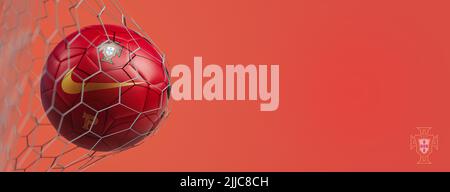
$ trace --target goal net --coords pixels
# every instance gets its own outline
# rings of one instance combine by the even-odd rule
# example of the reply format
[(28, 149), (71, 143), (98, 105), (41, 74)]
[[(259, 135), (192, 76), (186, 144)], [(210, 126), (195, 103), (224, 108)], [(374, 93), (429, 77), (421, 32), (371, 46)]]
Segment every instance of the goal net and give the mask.
[(95, 24), (99, 25), (112, 24), (126, 27), (139, 33), (151, 41), (149, 37), (133, 19), (127, 16), (118, 1), (114, 0), (2, 0), (0, 4), (0, 118), (0, 170), (7, 171), (82, 171), (102, 159), (126, 149), (120, 148), (107, 152), (100, 152), (78, 147), (62, 137), (48, 120), (46, 112), (41, 105), (39, 85), (43, 69), (48, 56), (57, 43), (64, 39), (68, 34), (78, 31), (85, 26)]

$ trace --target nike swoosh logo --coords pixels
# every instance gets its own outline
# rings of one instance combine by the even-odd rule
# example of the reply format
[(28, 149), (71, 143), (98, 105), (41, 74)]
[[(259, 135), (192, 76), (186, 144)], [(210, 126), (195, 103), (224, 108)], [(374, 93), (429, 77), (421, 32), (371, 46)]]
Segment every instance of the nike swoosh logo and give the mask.
[(137, 82), (135, 83), (131, 82), (125, 83), (127, 82), (117, 83), (97, 83), (91, 82), (85, 83), (84, 90), (83, 89), (83, 83), (77, 82), (75, 82), (72, 78), (73, 71), (75, 67), (71, 69), (65, 74), (65, 75), (61, 83), (61, 86), (63, 91), (68, 94), (77, 94), (81, 93), (82, 89), (85, 93), (86, 92), (109, 89), (127, 86), (131, 86), (137, 84), (141, 84), (144, 82)]

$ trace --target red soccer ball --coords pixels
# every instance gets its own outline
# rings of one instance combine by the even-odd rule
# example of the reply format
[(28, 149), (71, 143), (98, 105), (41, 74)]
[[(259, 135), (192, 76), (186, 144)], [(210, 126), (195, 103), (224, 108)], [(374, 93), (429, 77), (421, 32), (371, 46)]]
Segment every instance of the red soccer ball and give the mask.
[(86, 27), (69, 35), (56, 46), (47, 59), (40, 85), (42, 103), (47, 113), (48, 118), (60, 135), (77, 146), (96, 151), (108, 151), (125, 149), (133, 146), (155, 130), (166, 111), (170, 88), (169, 76), (162, 55), (152, 43), (137, 33), (125, 27), (110, 25), (95, 25)]

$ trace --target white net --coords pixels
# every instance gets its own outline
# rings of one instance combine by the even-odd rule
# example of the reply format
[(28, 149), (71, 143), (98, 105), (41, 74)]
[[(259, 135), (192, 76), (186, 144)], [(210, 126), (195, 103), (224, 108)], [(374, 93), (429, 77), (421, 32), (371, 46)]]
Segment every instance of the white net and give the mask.
[[(157, 46), (152, 42), (150, 38), (134, 20), (126, 15), (118, 1), (88, 0), (41, 0), (37, 1), (19, 0), (1, 0), (0, 5), (0, 88), (0, 146), (0, 170), (11, 171), (82, 171), (101, 159), (131, 147), (124, 145), (108, 152), (101, 152), (82, 148), (75, 145), (61, 136), (49, 121), (47, 117), (49, 110), (45, 111), (41, 105), (39, 84), (42, 77), (46, 72), (42, 70), (50, 53), (57, 43), (73, 32), (78, 31), (84, 26), (112, 24), (125, 27), (137, 32), (142, 36), (149, 40), (160, 55), (164, 64), (164, 56)], [(135, 121), (142, 117), (161, 116), (167, 116), (167, 100), (164, 104), (161, 100), (158, 107), (152, 110), (141, 112), (136, 111), (137, 115)], [(154, 127), (143, 133), (134, 131), (131, 124), (129, 130), (136, 132), (136, 139), (149, 135), (155, 132), (159, 122), (153, 122)], [(160, 89), (163, 96), (167, 96), (169, 86)], [(96, 116), (107, 108), (99, 110), (94, 110)], [(120, 102), (113, 106), (128, 107), (122, 104)], [(135, 50), (130, 50), (131, 53), (141, 48), (137, 46)], [(169, 78), (168, 73), (165, 78)]]

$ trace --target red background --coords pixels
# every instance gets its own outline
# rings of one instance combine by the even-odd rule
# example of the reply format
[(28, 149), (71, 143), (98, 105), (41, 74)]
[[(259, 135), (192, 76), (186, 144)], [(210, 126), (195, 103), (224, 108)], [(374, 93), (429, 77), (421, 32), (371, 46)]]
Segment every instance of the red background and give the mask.
[[(179, 64), (193, 65), (193, 56), (203, 56), (203, 64), (280, 64), (280, 108), (274, 112), (260, 112), (258, 102), (248, 101), (172, 101), (170, 115), (156, 135), (147, 139), (143, 145), (106, 159), (91, 167), (88, 171), (426, 171), (450, 171), (449, 129), (450, 125), (450, 1), (381, 0), (377, 1), (344, 0), (338, 1), (310, 1), (288, 0), (280, 1), (240, 0), (216, 1), (202, 0), (126, 1), (122, 0), (123, 7), (150, 35), (167, 55), (169, 67)], [(418, 155), (409, 149), (409, 135), (417, 133), (416, 126), (431, 126), (433, 134), (439, 135), (439, 151), (434, 151), (431, 157), (432, 165), (417, 165)]]

